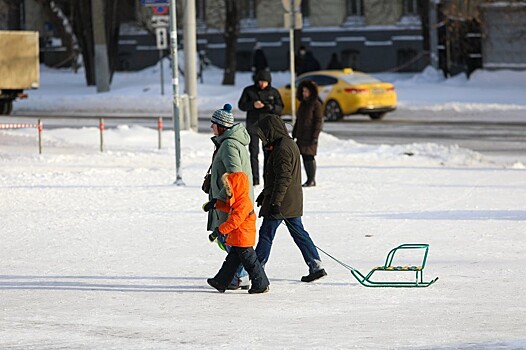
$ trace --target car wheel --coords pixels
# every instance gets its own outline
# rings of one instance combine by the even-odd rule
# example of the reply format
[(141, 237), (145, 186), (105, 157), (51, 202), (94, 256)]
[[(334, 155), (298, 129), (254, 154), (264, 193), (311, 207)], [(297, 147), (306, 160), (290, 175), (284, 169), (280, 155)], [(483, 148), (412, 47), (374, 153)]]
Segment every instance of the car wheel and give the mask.
[(378, 120), (382, 119), (385, 115), (387, 113), (383, 112), (373, 112), (375, 113), (370, 113), (369, 115), (370, 119), (374, 120)]
[(342, 118), (343, 114), (339, 105), (337, 101), (333, 100), (329, 100), (326, 105), (324, 114), (327, 121), (336, 121)]

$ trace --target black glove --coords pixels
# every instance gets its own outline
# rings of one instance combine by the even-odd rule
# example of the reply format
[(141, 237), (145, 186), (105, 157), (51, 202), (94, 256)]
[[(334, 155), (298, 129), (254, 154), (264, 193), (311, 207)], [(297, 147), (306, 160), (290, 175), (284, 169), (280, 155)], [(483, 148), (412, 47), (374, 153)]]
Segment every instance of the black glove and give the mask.
[(214, 242), (220, 234), (220, 232), (218, 228), (215, 228), (213, 232), (210, 235), (209, 233), (208, 239), (209, 237), (210, 242)]
[(217, 200), (216, 198), (212, 198), (211, 200), (205, 203), (204, 203), (202, 207), (205, 212), (208, 212), (215, 208), (215, 205)]
[(270, 213), (274, 216), (276, 216), (280, 215), (281, 211), (280, 213), (280, 206), (276, 204), (272, 204), (270, 209)]
[(262, 192), (261, 192), (256, 199), (257, 208), (258, 207), (260, 207), (262, 205), (264, 197), (264, 193)]
[(312, 144), (314, 145), (318, 143), (318, 139), (317, 138), (313, 138), (315, 139), (312, 139)]

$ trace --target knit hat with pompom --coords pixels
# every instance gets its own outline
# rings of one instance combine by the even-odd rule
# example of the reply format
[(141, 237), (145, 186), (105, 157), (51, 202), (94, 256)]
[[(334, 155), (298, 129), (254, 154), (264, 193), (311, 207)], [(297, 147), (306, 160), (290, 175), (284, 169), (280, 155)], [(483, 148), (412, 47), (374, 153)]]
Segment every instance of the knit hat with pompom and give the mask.
[(234, 124), (234, 117), (232, 113), (232, 105), (228, 104), (224, 105), (222, 109), (219, 109), (214, 112), (211, 118), (211, 122), (225, 128), (231, 128)]

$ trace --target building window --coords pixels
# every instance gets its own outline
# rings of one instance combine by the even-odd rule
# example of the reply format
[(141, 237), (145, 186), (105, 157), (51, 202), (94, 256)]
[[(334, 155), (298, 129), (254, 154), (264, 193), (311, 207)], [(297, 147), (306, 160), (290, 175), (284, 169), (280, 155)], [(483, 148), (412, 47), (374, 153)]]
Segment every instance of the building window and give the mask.
[(242, 9), (242, 13), (240, 23), (242, 28), (253, 28), (257, 27), (256, 10), (256, 0), (247, 0), (243, 1)]
[(413, 49), (401, 49), (397, 51), (397, 62), (398, 72), (414, 72), (418, 70), (419, 66), (418, 57), (419, 59), (418, 53)]
[(344, 50), (342, 53), (342, 63), (343, 67), (347, 68), (351, 68), (354, 70), (360, 70), (360, 52), (356, 50), (350, 49), (348, 50)]
[(303, 26), (307, 27), (310, 26), (310, 20), (309, 22), (310, 12), (310, 1), (308, 0), (302, 0), (301, 4), (300, 11), (302, 15)]
[(363, 0), (347, 0), (346, 3), (346, 12), (348, 17), (351, 16), (362, 16), (364, 15), (363, 8)]
[(419, 13), (419, 9), (418, 0), (403, 0), (402, 5), (402, 16), (399, 23), (406, 26), (420, 26), (421, 22)]
[(206, 24), (206, 0), (196, 0), (196, 10), (197, 28), (203, 29), (207, 27)]
[(403, 15), (406, 16), (418, 16), (418, 4), (417, 0), (404, 0), (403, 3)]
[(362, 26), (365, 24), (364, 13), (364, 7), (363, 0), (346, 0), (346, 16), (345, 20), (343, 24), (344, 27), (351, 27)]

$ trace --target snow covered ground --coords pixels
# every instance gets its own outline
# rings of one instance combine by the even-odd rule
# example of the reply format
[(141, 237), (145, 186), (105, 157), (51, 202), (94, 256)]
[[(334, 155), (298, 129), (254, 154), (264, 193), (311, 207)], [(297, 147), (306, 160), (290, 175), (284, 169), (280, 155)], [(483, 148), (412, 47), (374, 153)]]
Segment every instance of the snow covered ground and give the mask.
[[(38, 156), (34, 129), (0, 130), (0, 210), (2, 214), (0, 280), (0, 349), (201, 349), (224, 348), (247, 349), (333, 349), (526, 349), (526, 274), (523, 267), (526, 263), (526, 174), (523, 163), (490, 160), (475, 152), (457, 147), (428, 144), (374, 146), (339, 140), (325, 133), (320, 138), (317, 187), (304, 190), (304, 223), (317, 245), (329, 254), (363, 272), (383, 263), (388, 250), (402, 243), (430, 243), (430, 250), (424, 278), (441, 278), (429, 288), (413, 289), (363, 288), (342, 265), (322, 254), (328, 276), (310, 285), (298, 281), (308, 270), (286, 229), (280, 228), (266, 269), (272, 285), (269, 294), (251, 296), (242, 290), (220, 294), (206, 285), (206, 278), (215, 275), (225, 254), (207, 240), (206, 216), (200, 208), (207, 196), (199, 189), (212, 152), (211, 135), (182, 131), (182, 176), (186, 186), (175, 186), (174, 146), (157, 149), (157, 131), (132, 125), (105, 131), (106, 152), (98, 151), (98, 130), (94, 128), (45, 130), (43, 154)], [(29, 100), (16, 104), (16, 110), (106, 111), (114, 106), (143, 112), (146, 105), (168, 111), (169, 98), (156, 97), (153, 71), (148, 70), (135, 74), (117, 74), (111, 94), (97, 94), (71, 73), (44, 70), (42, 88), (31, 93)], [(433, 81), (426, 73), (414, 76), (394, 76), (403, 106), (427, 108), (526, 108), (526, 101), (516, 90), (526, 85), (523, 74), (481, 72), (472, 82), (460, 79)], [(239, 90), (250, 78), (243, 74), (235, 88), (209, 84), (201, 86), (200, 104), (214, 109), (229, 101), (237, 101)], [(401, 264), (419, 262), (418, 257), (405, 256)], [(165, 130), (163, 140), (173, 140), (173, 133)], [(445, 100), (451, 88), (455, 91), (452, 98)], [(517, 78), (508, 84), (506, 75)], [(483, 82), (491, 75), (491, 84)], [(431, 93), (422, 94), (423, 86)]]

